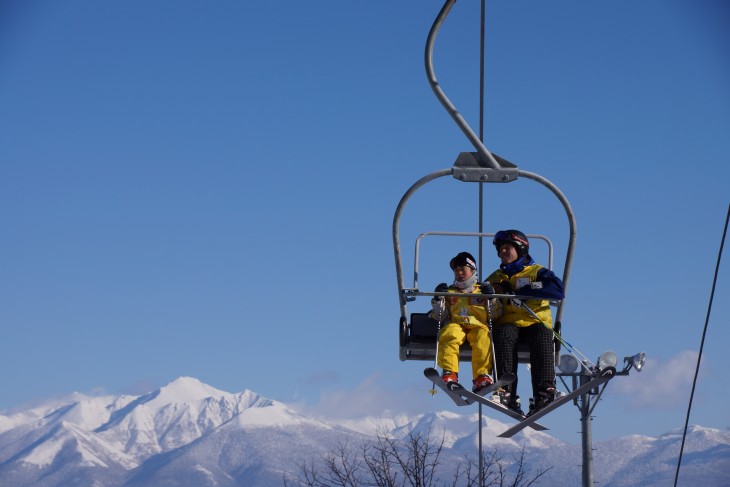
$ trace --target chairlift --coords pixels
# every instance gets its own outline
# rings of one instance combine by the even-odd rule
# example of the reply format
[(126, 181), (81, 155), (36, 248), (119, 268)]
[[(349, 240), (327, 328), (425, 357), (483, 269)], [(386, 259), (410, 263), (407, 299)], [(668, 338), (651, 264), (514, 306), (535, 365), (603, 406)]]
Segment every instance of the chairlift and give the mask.
[[(567, 200), (557, 187), (544, 178), (529, 172), (520, 170), (512, 163), (504, 172), (501, 168), (492, 168), (479, 159), (479, 153), (460, 153), (454, 167), (434, 172), (422, 178), (407, 191), (398, 205), (393, 222), (393, 239), (399, 300), (401, 314), (399, 322), (399, 357), (401, 361), (414, 360), (434, 361), (436, 352), (436, 344), (439, 326), (437, 322), (429, 317), (427, 312), (413, 312), (409, 314), (408, 303), (416, 301), (418, 297), (430, 298), (445, 294), (420, 290), (418, 279), (419, 263), (421, 244), (425, 238), (434, 236), (453, 237), (492, 238), (495, 233), (427, 231), (418, 236), (415, 243), (413, 283), (406, 287), (400, 236), (400, 220), (407, 202), (415, 192), (427, 183), (441, 177), (451, 176), (459, 182), (511, 182), (523, 177), (537, 181), (552, 191), (562, 203), (568, 217), (570, 233), (562, 279), (566, 291), (569, 279), (576, 233), (575, 217)], [(526, 234), (529, 239), (544, 242), (548, 248), (548, 268), (553, 269), (553, 243), (546, 235)], [(554, 328), (559, 334), (564, 301), (552, 302), (557, 308)], [(518, 357), (520, 363), (529, 363), (529, 350), (525, 344), (519, 344)], [(471, 361), (471, 350), (469, 345), (466, 341), (460, 350), (460, 361)], [(560, 344), (556, 339), (555, 344), (556, 359), (560, 350)], [(469, 161), (469, 165), (464, 167), (464, 161)], [(499, 156), (497, 160), (506, 161)], [(496, 297), (507, 297), (501, 294)], [(425, 307), (430, 310), (430, 304)]]
[[(400, 309), (399, 330), (399, 357), (401, 361), (414, 360), (435, 361), (439, 324), (422, 312), (414, 312), (409, 315), (408, 304), (422, 298), (447, 295), (449, 293), (424, 291), (419, 288), (418, 278), (420, 243), (426, 237), (434, 236), (483, 238), (494, 237), (493, 233), (481, 233), (481, 219), (479, 233), (427, 231), (416, 238), (413, 283), (406, 287), (400, 233), (400, 222), (407, 203), (416, 191), (434, 180), (450, 176), (459, 183), (500, 183), (504, 184), (513, 182), (520, 178), (532, 180), (550, 191), (561, 203), (568, 221), (569, 231), (562, 278), (565, 293), (567, 294), (576, 238), (576, 225), (574, 213), (567, 199), (557, 186), (544, 177), (521, 169), (515, 164), (489, 151), (445, 95), (436, 79), (433, 67), (433, 50), (437, 33), (456, 0), (446, 0), (429, 33), (426, 45), (425, 64), (429, 84), (438, 99), (474, 147), (477, 152), (461, 152), (452, 167), (431, 172), (415, 182), (402, 197), (394, 214), (392, 231)], [(614, 377), (628, 375), (631, 367), (640, 372), (646, 358), (644, 352), (624, 358), (624, 370), (616, 371), (617, 357), (613, 351), (603, 352), (595, 365), (561, 337), (561, 322), (565, 300), (550, 303), (557, 307), (554, 323), (556, 363), (560, 371), (557, 375), (568, 389), (565, 378), (572, 379), (572, 392), (535, 413), (531, 419), (525, 419), (503, 433), (501, 437), (510, 437), (530, 425), (535, 426), (534, 421), (551, 410), (571, 401), (579, 408), (581, 415), (583, 454), (583, 486), (593, 486), (590, 422), (591, 414), (609, 381)], [(548, 268), (553, 268), (553, 245), (547, 236), (527, 234), (527, 238), (545, 241), (549, 250)], [(519, 363), (529, 363), (529, 349), (519, 343), (518, 358)], [(466, 342), (460, 350), (460, 361), (468, 361), (472, 358), (469, 346)], [(559, 358), (560, 344), (571, 353)], [(461, 294), (465, 297), (483, 297), (483, 294)], [(501, 298), (521, 297), (496, 294), (491, 296)]]
[[(426, 41), (425, 64), (428, 81), (435, 95), (474, 147), (477, 152), (461, 152), (452, 167), (435, 171), (422, 177), (409, 188), (401, 199), (395, 212), (392, 229), (400, 309), (399, 332), (399, 360), (435, 360), (438, 323), (422, 312), (408, 313), (408, 303), (419, 297), (433, 297), (439, 293), (421, 291), (418, 286), (418, 252), (420, 240), (429, 235), (470, 236), (480, 238), (494, 236), (490, 233), (477, 234), (471, 233), (450, 234), (446, 232), (426, 232), (417, 238), (414, 279), (412, 286), (406, 287), (403, 266), (403, 255), (401, 250), (400, 227), (401, 217), (407, 203), (414, 193), (428, 183), (437, 179), (450, 176), (459, 183), (486, 183), (503, 184), (513, 182), (520, 178), (532, 180), (548, 189), (561, 203), (567, 216), (569, 227), (568, 243), (562, 278), (564, 289), (567, 293), (576, 237), (576, 225), (574, 213), (567, 199), (557, 186), (544, 177), (521, 169), (515, 164), (489, 151), (446, 96), (436, 79), (433, 64), (433, 51), (437, 34), (446, 17), (456, 1), (447, 0), (433, 24)], [(563, 301), (556, 303), (555, 331), (559, 331), (563, 309)], [(549, 266), (552, 270), (552, 243), (548, 238), (540, 235), (527, 235), (547, 242), (549, 249)], [(529, 351), (521, 346), (518, 356), (521, 363), (529, 362)], [(471, 356), (469, 345), (465, 343), (460, 354), (460, 360), (469, 360)], [(559, 343), (556, 342), (556, 358), (559, 351)]]

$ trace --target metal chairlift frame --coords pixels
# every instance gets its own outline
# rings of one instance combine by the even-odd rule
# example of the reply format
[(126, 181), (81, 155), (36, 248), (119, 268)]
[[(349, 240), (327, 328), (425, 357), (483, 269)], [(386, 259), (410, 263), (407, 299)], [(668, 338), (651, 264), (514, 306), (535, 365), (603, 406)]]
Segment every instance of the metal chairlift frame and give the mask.
[[(423, 354), (416, 353), (410, 345), (414, 345), (413, 323), (409, 321), (407, 302), (415, 300), (417, 296), (435, 296), (439, 293), (422, 292), (418, 289), (406, 287), (402, 259), (400, 233), (401, 216), (407, 202), (416, 191), (426, 184), (439, 178), (450, 176), (461, 182), (482, 183), (509, 183), (521, 177), (532, 180), (544, 186), (556, 196), (565, 210), (569, 225), (569, 237), (562, 279), (564, 288), (567, 293), (576, 237), (576, 225), (574, 212), (567, 199), (557, 186), (544, 177), (534, 173), (520, 169), (514, 164), (488, 150), (449, 100), (441, 88), (436, 78), (433, 63), (433, 51), (437, 34), (456, 0), (446, 0), (431, 28), (427, 39), (425, 53), (425, 65), (428, 81), (435, 95), (475, 148), (477, 152), (463, 152), (458, 155), (453, 167), (435, 171), (421, 178), (409, 188), (399, 202), (394, 215), (392, 231), (400, 308), (399, 335), (400, 351), (399, 355), (401, 360), (425, 360), (435, 352), (429, 352), (427, 344)], [(558, 306), (555, 322), (559, 323), (562, 317), (563, 305), (562, 300)]]
[[(460, 153), (454, 167), (433, 172), (417, 181), (405, 194), (400, 201), (394, 215), (392, 232), (400, 308), (399, 333), (399, 360), (433, 360), (435, 353), (435, 322), (425, 317), (425, 313), (414, 313), (409, 317), (406, 303), (415, 301), (417, 296), (440, 296), (448, 293), (425, 292), (418, 289), (418, 243), (424, 236), (437, 234), (442, 235), (483, 237), (494, 235), (485, 233), (451, 232), (426, 232), (417, 238), (413, 287), (406, 287), (400, 236), (400, 222), (406, 203), (417, 190), (429, 182), (449, 175), (462, 182), (513, 182), (520, 176), (539, 182), (553, 192), (563, 205), (569, 222), (569, 239), (562, 279), (566, 293), (568, 286), (576, 236), (576, 226), (574, 214), (567, 199), (557, 187), (545, 178), (536, 174), (518, 169), (512, 164), (499, 157), (499, 159), (510, 166), (506, 169), (486, 167), (479, 158), (479, 153)], [(565, 301), (560, 301), (557, 306), (555, 322), (561, 321)], [(550, 261), (552, 261), (552, 244), (547, 237), (539, 235), (527, 235), (529, 237), (547, 240), (550, 250)], [(520, 362), (528, 362), (530, 357), (520, 352)], [(469, 358), (468, 347), (462, 351), (462, 358)], [(496, 297), (507, 297), (501, 294)], [(472, 295), (477, 298), (482, 295)]]

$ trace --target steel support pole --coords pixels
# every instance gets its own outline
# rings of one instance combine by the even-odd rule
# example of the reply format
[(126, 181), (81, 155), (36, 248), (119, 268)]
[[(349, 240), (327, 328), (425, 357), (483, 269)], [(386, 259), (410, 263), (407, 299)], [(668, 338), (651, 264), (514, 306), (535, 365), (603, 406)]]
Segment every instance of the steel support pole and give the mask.
[[(580, 422), (581, 420), (582, 456), (582, 483), (583, 487), (593, 487), (593, 468), (592, 441), (590, 395), (588, 392), (580, 396), (580, 404), (579, 408), (581, 415)], [(581, 386), (591, 378), (585, 375), (580, 375), (580, 380)]]

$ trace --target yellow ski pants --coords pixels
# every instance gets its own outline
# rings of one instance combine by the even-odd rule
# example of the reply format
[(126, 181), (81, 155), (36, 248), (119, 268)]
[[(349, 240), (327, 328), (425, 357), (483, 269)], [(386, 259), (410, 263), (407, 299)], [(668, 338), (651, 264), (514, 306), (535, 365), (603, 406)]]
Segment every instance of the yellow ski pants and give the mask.
[(467, 339), (472, 348), (472, 368), (473, 378), (482, 375), (490, 375), (492, 370), (491, 340), (488, 328), (484, 325), (461, 324), (452, 322), (443, 327), (440, 332), (437, 361), (439, 366), (443, 369), (455, 372), (459, 372), (459, 352), (461, 344)]

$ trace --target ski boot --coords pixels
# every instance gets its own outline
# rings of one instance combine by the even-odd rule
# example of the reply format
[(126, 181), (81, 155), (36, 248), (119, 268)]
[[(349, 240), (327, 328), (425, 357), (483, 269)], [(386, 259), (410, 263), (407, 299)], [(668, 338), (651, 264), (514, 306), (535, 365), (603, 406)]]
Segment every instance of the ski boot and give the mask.
[(444, 369), (441, 378), (447, 385), (450, 389), (454, 387), (459, 385), (458, 380), (458, 373), (454, 372)]
[(492, 401), (497, 403), (504, 407), (524, 416), (524, 413), (521, 408), (519, 395), (513, 395), (508, 391), (501, 387), (492, 397)]
[(483, 375), (478, 376), (473, 382), (472, 392), (479, 394), (480, 391), (490, 386), (494, 383), (492, 379), (489, 375)]
[(530, 403), (529, 410), (527, 416), (528, 417), (537, 412), (552, 402), (556, 400), (560, 397), (560, 393), (555, 387), (550, 387), (546, 389), (537, 393), (536, 398), (531, 398)]

